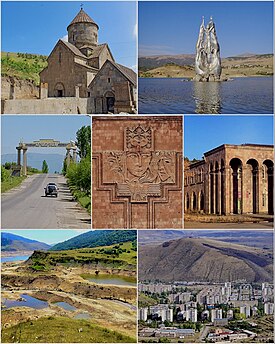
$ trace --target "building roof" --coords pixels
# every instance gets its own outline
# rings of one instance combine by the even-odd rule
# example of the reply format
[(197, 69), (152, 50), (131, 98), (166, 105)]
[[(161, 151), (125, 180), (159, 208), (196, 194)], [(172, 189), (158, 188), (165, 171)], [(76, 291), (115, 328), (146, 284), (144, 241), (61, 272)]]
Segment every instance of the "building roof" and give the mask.
[(274, 145), (260, 144), (252, 144), (247, 143), (243, 144), (239, 144), (241, 145), (233, 144), (223, 144), (219, 146), (204, 153), (204, 156), (208, 156), (220, 150), (222, 150), (229, 147), (232, 148), (232, 147), (241, 148), (252, 148), (256, 149), (263, 148), (274, 148)]
[(127, 67), (114, 62), (112, 62), (122, 74), (128, 78), (130, 82), (132, 82), (134, 85), (135, 87), (137, 84), (137, 74), (131, 69)]
[(102, 67), (101, 68), (98, 73), (92, 81), (89, 86), (90, 88), (92, 84), (94, 84), (104, 68), (106, 64), (110, 63), (111, 64), (131, 83), (136, 87), (137, 83), (137, 77), (135, 72), (129, 68), (114, 62), (110, 60), (106, 60)]
[(81, 52), (79, 49), (72, 44), (66, 41), (62, 40), (60, 40), (62, 43), (74, 53), (74, 55), (87, 59), (87, 57), (82, 53)]
[(112, 61), (108, 60), (105, 63), (109, 62), (118, 69), (120, 73), (122, 73), (135, 87), (137, 84), (137, 76), (135, 72), (131, 69), (129, 68)]
[[(95, 47), (89, 48), (92, 50), (92, 54), (91, 55), (87, 57), (87, 59), (98, 58), (102, 52), (104, 48), (107, 48), (113, 60), (114, 60), (114, 58), (111, 52), (107, 43), (102, 43), (104, 44), (100, 44)], [(85, 46), (84, 46), (79, 49), (85, 48)]]
[(99, 28), (98, 26), (90, 16), (81, 8), (81, 9), (74, 19), (73, 19), (71, 23), (69, 24), (67, 30), (71, 25), (75, 24), (80, 23), (90, 23), (96, 25), (98, 29)]

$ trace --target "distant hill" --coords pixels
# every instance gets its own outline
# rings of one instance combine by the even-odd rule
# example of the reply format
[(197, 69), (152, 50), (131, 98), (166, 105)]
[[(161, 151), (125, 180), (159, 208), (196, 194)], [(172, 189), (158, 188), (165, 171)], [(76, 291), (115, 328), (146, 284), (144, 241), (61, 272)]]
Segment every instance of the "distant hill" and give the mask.
[[(61, 172), (63, 166), (63, 162), (65, 155), (65, 149), (64, 152), (64, 156), (60, 154), (54, 154), (32, 153), (28, 151), (27, 156), (27, 165), (38, 169), (41, 170), (43, 160), (45, 159), (49, 167), (49, 173), (54, 173), (55, 171), (60, 172)], [(13, 154), (3, 154), (1, 157), (2, 165), (6, 162), (16, 162), (17, 160), (17, 154), (15, 153)]]
[(137, 237), (135, 230), (98, 230), (92, 231), (87, 232), (63, 242), (55, 245), (50, 249), (54, 251), (64, 250), (68, 250), (82, 248), (90, 248), (102, 246), (107, 246), (119, 243), (127, 242), (132, 241), (130, 242), (136, 241)]
[(50, 245), (34, 240), (28, 239), (18, 235), (13, 234), (9, 233), (3, 232), (1, 234), (1, 250), (7, 252), (25, 251), (44, 250), (48, 250), (50, 247)]
[(195, 58), (195, 54), (180, 54), (176, 55), (158, 55), (143, 57), (139, 57), (138, 60), (139, 66), (139, 70), (145, 70), (163, 66), (167, 64), (175, 64), (181, 66), (190, 65), (194, 65)]
[[(139, 57), (138, 61), (139, 77), (184, 77), (191, 78), (195, 76), (194, 63), (195, 65), (195, 54), (181, 54), (179, 55), (163, 55), (143, 57)], [(273, 75), (273, 54), (252, 54), (247, 53), (236, 56), (222, 58), (222, 66), (223, 70), (222, 75), (227, 76), (265, 76)]]
[(180, 239), (167, 241), (161, 244), (139, 246), (139, 280), (159, 280), (166, 282), (179, 281), (218, 282), (245, 280), (249, 282), (273, 281), (273, 250), (266, 250), (208, 239), (200, 238), (184, 238)]
[(203, 230), (199, 231), (185, 230), (147, 230), (145, 231), (139, 231), (139, 245), (144, 245), (152, 243), (162, 243), (166, 241), (173, 240), (181, 238), (206, 238), (213, 239), (221, 241), (226, 242), (267, 249), (273, 249), (273, 233), (269, 231), (249, 231), (245, 230), (231, 231), (225, 231), (221, 230), (217, 231), (213, 230)]
[(34, 81), (35, 85), (39, 85), (39, 74), (47, 65), (47, 56), (35, 54), (25, 53), (1, 52), (1, 76), (7, 76), (16, 77), (20, 79)]

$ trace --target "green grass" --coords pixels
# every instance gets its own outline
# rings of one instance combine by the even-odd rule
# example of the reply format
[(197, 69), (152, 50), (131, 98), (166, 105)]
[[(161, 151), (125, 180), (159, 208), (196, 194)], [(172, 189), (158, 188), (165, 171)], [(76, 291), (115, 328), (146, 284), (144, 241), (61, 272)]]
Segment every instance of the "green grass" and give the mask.
[(18, 79), (30, 80), (34, 81), (36, 85), (39, 85), (39, 74), (47, 65), (46, 60), (47, 56), (31, 54), (21, 53), (1, 52), (1, 76), (10, 76), (20, 78)]
[(136, 270), (136, 260), (137, 256), (136, 247), (130, 242), (124, 242), (126, 243), (93, 248), (85, 248), (72, 250), (52, 251), (43, 252), (37, 251), (31, 256), (32, 265), (30, 267), (36, 271), (47, 271), (57, 264), (71, 265), (80, 264), (99, 264), (102, 266), (111, 267), (121, 269), (125, 268), (125, 269), (129, 268), (132, 270)]
[(8, 179), (5, 180), (1, 182), (1, 193), (2, 193), (6, 192), (15, 187), (19, 186), (26, 178), (25, 176), (17, 177), (15, 177), (9, 176)]
[(3, 343), (11, 343), (15, 342), (24, 343), (123, 343), (136, 342), (135, 338), (128, 336), (122, 334), (97, 325), (85, 320), (79, 320), (62, 317), (55, 317), (51, 316), (46, 318), (41, 318), (37, 320), (24, 322), (7, 329), (3, 329), (1, 338)]

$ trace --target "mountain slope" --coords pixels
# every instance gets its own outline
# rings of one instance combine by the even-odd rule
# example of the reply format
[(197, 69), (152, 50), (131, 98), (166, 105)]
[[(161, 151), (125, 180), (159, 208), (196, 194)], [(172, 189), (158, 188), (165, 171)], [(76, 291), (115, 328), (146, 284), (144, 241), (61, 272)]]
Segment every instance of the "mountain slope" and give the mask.
[(3, 232), (1, 234), (1, 250), (6, 252), (11, 251), (9, 252), (23, 251), (44, 250), (50, 249), (50, 245), (34, 240), (28, 239), (21, 236), (9, 233)]
[(106, 246), (118, 243), (121, 243), (131, 241), (136, 241), (136, 230), (99, 230), (97, 231), (90, 231), (86, 233), (80, 235), (58, 244), (54, 245), (50, 250), (67, 250), (81, 248), (89, 248), (101, 246)]
[(265, 250), (253, 248), (235, 244), (227, 243), (209, 239), (197, 238), (185, 238), (166, 242), (160, 245), (147, 245), (139, 247), (139, 280), (160, 280), (166, 282), (179, 281), (177, 280), (188, 281), (223, 282), (240, 280), (245, 278), (247, 282), (253, 282), (272, 281), (272, 270), (273, 257), (272, 250)]

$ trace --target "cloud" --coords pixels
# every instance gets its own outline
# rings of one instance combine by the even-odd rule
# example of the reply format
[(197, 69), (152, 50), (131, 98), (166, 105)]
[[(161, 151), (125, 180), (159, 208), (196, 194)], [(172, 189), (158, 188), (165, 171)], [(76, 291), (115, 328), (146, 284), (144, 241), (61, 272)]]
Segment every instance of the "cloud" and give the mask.
[(143, 56), (162, 55), (177, 54), (178, 52), (175, 47), (168, 46), (164, 45), (139, 45), (139, 56)]
[(138, 27), (137, 22), (134, 26), (133, 30), (133, 34), (134, 38), (137, 38), (138, 34)]
[(136, 64), (132, 66), (131, 65), (131, 69), (135, 71), (136, 73), (137, 71), (137, 64)]
[(62, 37), (61, 40), (68, 42), (68, 35), (66, 35)]

